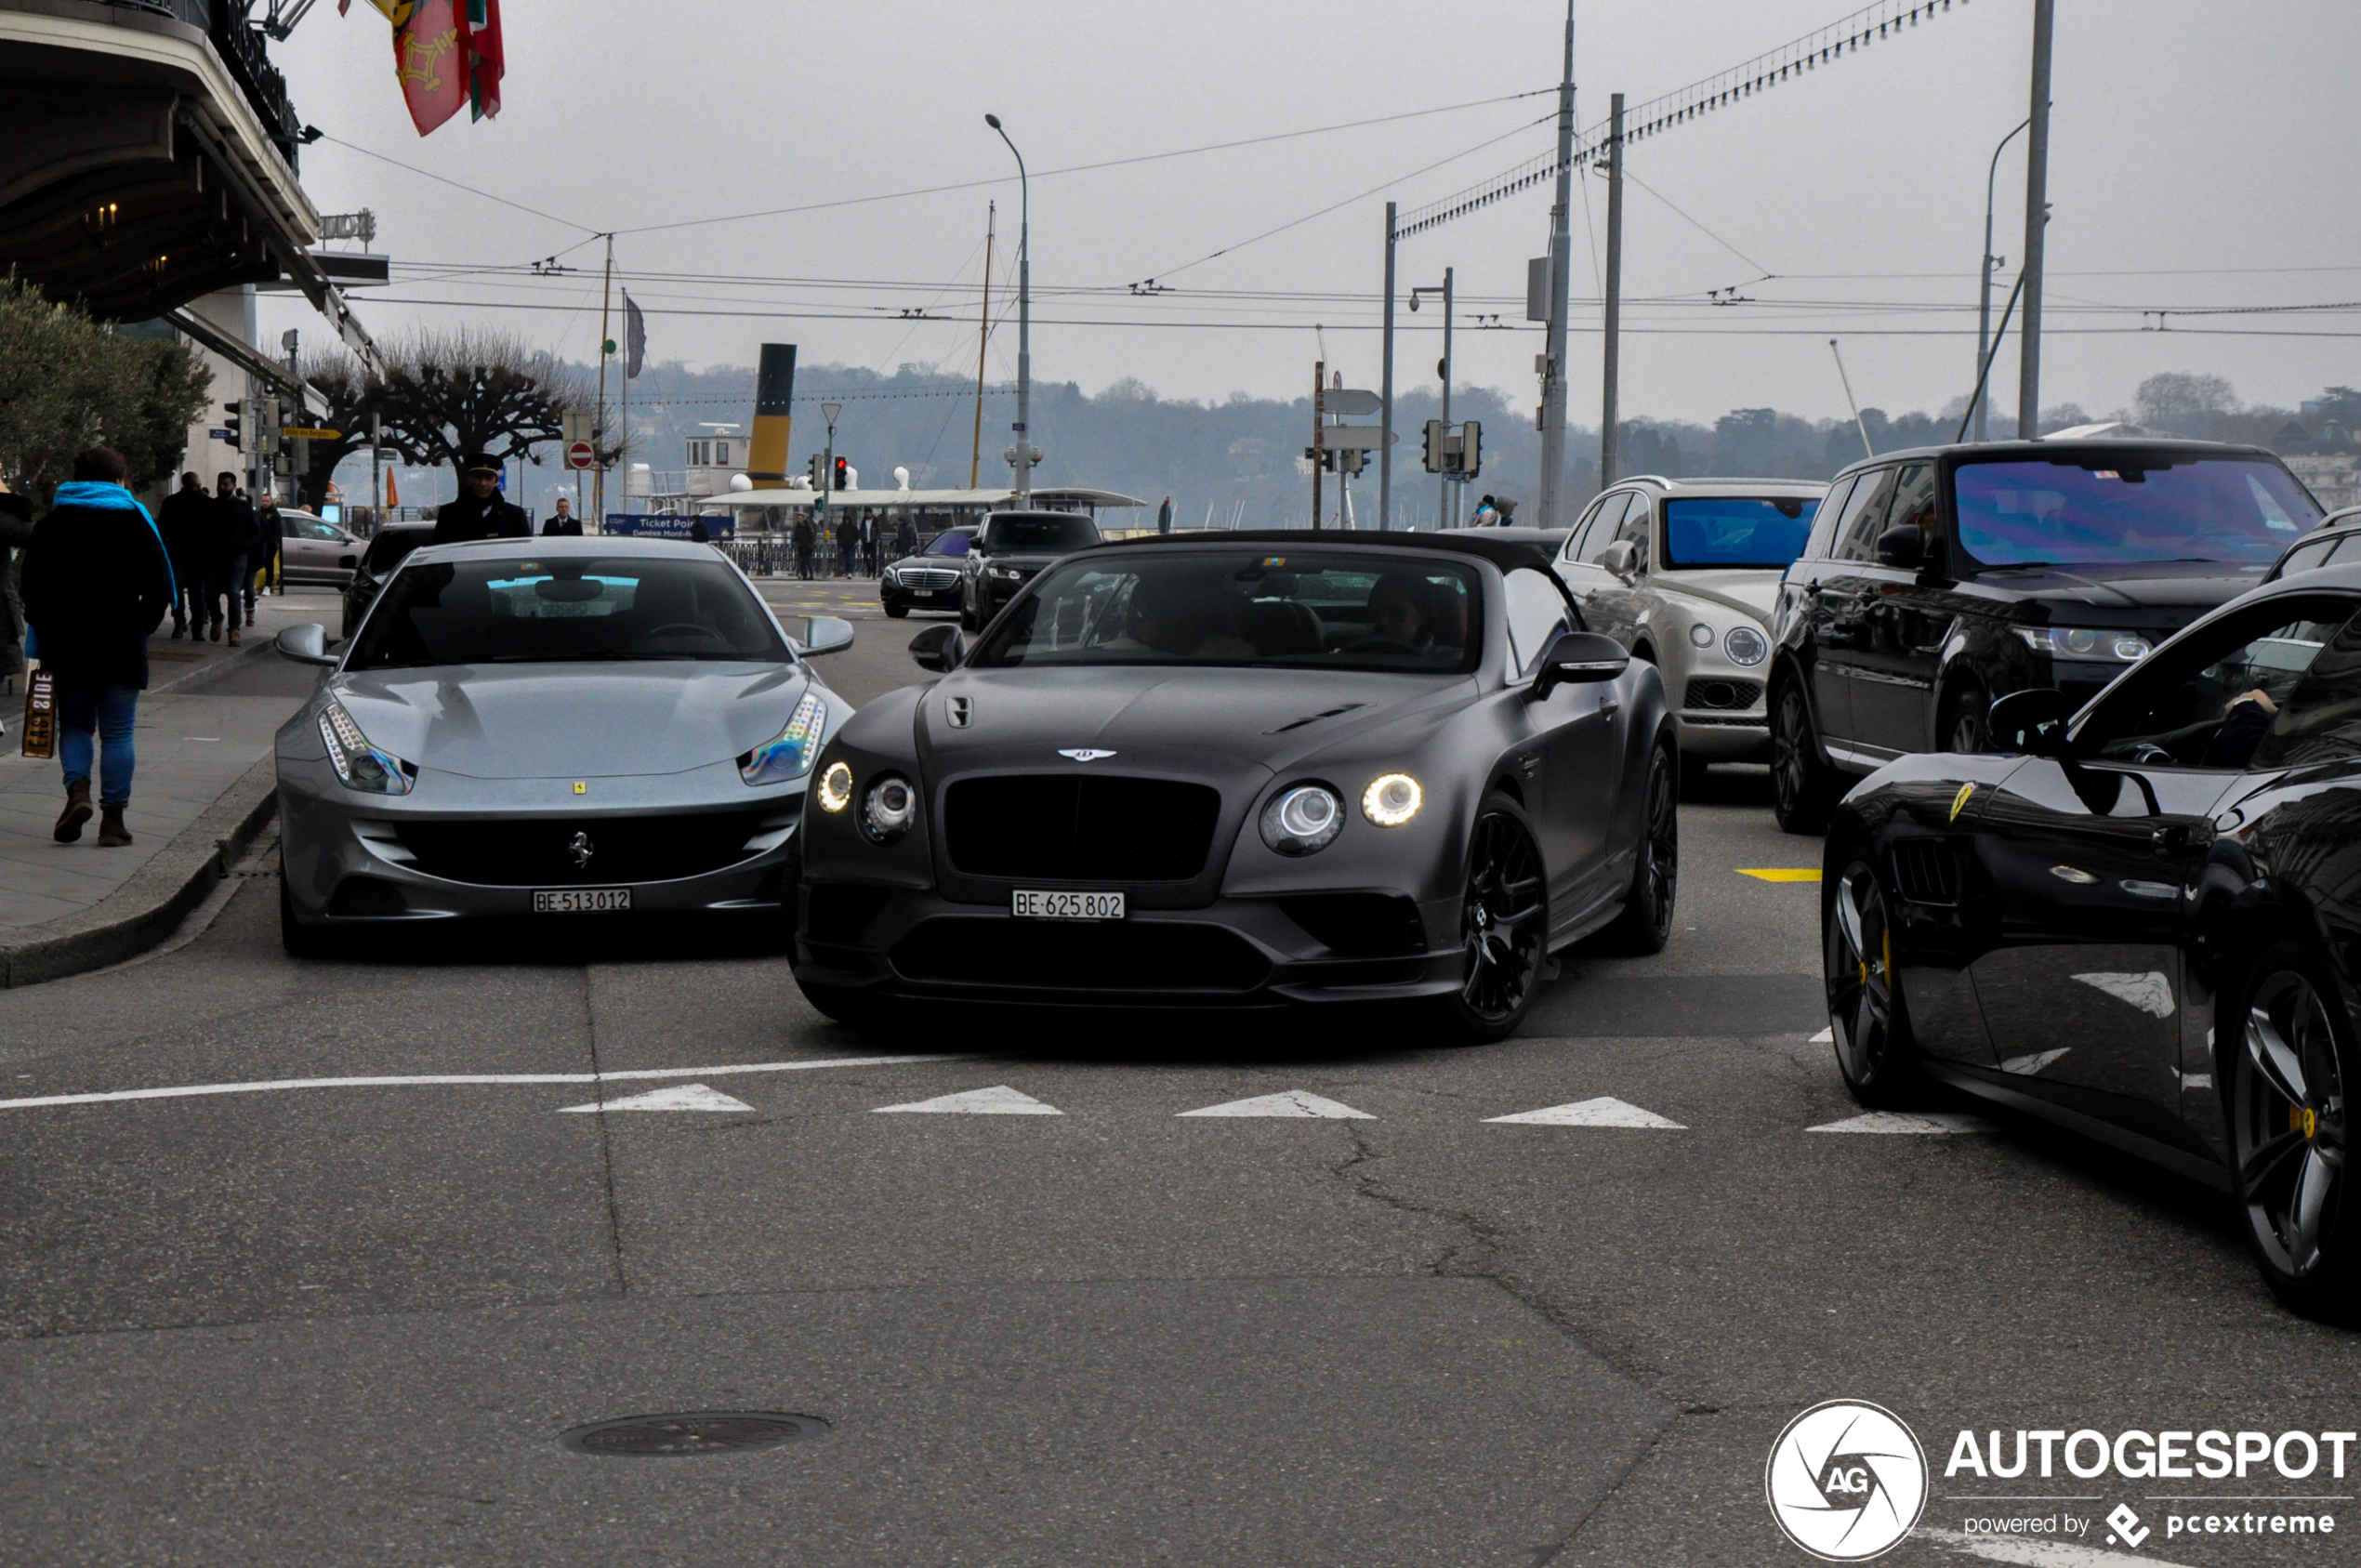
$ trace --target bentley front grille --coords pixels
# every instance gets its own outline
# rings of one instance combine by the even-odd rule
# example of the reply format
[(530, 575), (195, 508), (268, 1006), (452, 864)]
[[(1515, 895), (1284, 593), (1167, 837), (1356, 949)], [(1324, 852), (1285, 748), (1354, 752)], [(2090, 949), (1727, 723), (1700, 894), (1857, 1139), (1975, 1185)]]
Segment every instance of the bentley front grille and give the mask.
[(1207, 863), (1220, 810), (1220, 794), (1211, 786), (1175, 781), (1107, 775), (1063, 774), (981, 777), (955, 782), (946, 792), (944, 834), (951, 864), (964, 875), (984, 877), (1090, 882), (1186, 881), (1198, 876)]

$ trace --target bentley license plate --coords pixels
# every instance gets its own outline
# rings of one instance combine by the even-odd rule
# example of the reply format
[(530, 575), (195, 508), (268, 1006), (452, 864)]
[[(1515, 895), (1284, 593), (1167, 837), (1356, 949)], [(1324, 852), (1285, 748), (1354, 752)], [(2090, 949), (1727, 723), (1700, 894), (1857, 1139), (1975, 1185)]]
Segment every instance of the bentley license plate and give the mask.
[(1017, 889), (1012, 892), (1011, 913), (1014, 917), (1056, 920), (1119, 920), (1126, 917), (1126, 895), (1122, 892), (1074, 892)]
[(624, 912), (631, 909), (632, 899), (630, 888), (543, 890), (533, 892), (533, 911), (536, 914), (559, 914)]

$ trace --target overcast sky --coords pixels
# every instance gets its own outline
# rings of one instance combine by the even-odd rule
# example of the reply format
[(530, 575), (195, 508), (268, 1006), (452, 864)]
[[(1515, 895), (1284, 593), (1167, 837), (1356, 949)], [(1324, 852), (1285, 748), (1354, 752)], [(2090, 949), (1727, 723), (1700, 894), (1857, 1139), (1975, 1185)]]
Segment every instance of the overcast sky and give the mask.
[[(1064, 0), (997, 0), (995, 5), (519, 2), (506, 7), (508, 70), (500, 117), (416, 137), (402, 106), (382, 18), (321, 6), (277, 53), (299, 112), (330, 138), (304, 151), (304, 183), (323, 213), (373, 207), (397, 284), (355, 298), (380, 338), (425, 321), (496, 323), (576, 359), (595, 351), (603, 240), (648, 315), (653, 356), (749, 365), (763, 339), (798, 342), (803, 362), (928, 363), (972, 376), (987, 201), (1000, 202), (999, 259), (1012, 257), (1018, 212), (1011, 157), (982, 119), (996, 110), (1034, 170), (1035, 376), (1096, 389), (1130, 376), (1171, 398), (1299, 394), (1321, 345), (1352, 385), (1377, 385), (1384, 200), (1413, 209), (1549, 151), (1563, 8), (1546, 0), (1361, 0), (1351, 6), (1207, 0), (1184, 7)], [(1993, 145), (2026, 114), (2032, 0), (1963, 0), (1894, 38), (1631, 148), (1626, 211), (1624, 414), (1703, 419), (1755, 404), (1827, 417), (1846, 410), (1827, 339), (1838, 336), (1860, 401), (1893, 411), (1938, 406), (1971, 385), (1985, 174)], [(2141, 311), (2361, 299), (2361, 212), (2354, 169), (2361, 9), (2345, 0), (2059, 0), (2043, 401), (2112, 410), (2156, 370), (2219, 373), (2249, 402), (2291, 402), (2360, 373), (2361, 311), (2173, 318), (2170, 335), (2143, 331)], [(1710, 74), (1843, 16), (1846, 0), (1579, 0), (1577, 124)], [(1522, 322), (1524, 259), (1547, 249), (1547, 184), (1402, 244), (1401, 288), (1455, 276), (1462, 298), (1457, 376), (1533, 402), (1539, 330)], [(1576, 182), (1573, 418), (1597, 421), (1596, 251), (1604, 239), (1604, 182)], [(1448, 107), (1393, 123), (1075, 174), (1067, 167)], [(1432, 383), (1439, 322), (1432, 307), (1401, 318), (1400, 384)], [(2023, 137), (2000, 165), (1997, 252), (2022, 251)], [(969, 189), (728, 222), (654, 227), (982, 180)], [(265, 300), (266, 340), (318, 319), (281, 296)], [(477, 197), (336, 144), (341, 140), (538, 211)], [(513, 269), (551, 255), (576, 270), (550, 279), (463, 269)], [(990, 375), (1014, 376), (1014, 321), (995, 335)], [(2013, 341), (1993, 379), (2013, 403)], [(1127, 286), (1154, 277), (1176, 293), (1134, 299)], [(1748, 302), (1713, 308), (1706, 291), (1734, 285)], [(1475, 311), (1499, 312), (1501, 330), (1471, 330)]]

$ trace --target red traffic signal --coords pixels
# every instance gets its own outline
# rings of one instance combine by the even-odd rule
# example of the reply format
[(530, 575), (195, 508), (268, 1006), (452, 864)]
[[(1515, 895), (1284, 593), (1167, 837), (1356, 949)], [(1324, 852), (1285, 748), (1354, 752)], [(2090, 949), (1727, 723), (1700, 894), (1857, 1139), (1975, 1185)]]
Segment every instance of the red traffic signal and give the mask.
[(832, 489), (841, 491), (849, 488), (848, 475), (849, 459), (842, 456), (835, 457)]

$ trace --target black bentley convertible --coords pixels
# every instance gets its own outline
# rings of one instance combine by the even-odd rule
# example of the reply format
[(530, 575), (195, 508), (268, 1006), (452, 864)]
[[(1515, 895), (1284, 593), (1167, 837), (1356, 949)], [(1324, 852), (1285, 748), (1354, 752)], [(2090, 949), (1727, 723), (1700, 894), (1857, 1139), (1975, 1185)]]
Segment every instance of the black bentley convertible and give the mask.
[(1523, 1017), (1550, 953), (1597, 932), (1650, 952), (1669, 934), (1675, 889), (1677, 762), (1657, 674), (1589, 632), (1541, 550), (1470, 533), (1437, 536), (1235, 533), (1105, 545), (1069, 555), (1035, 576), (973, 641), (949, 625), (922, 631), (911, 651), (942, 679), (897, 692), (860, 710), (823, 752), (803, 830), (793, 955), (801, 989), (824, 1012), (858, 1021), (893, 998), (1169, 1007), (1370, 1002), (1416, 1004), (1428, 1028), (1451, 1038), (1498, 1038)]
[(1868, 778), (1840, 809), (1827, 846), (1823, 891), (1827, 986), (1840, 1065), (1857, 1098), (1872, 1105), (1898, 1104), (1920, 1074), (2075, 1128), (2232, 1193), (2266, 1282), (2296, 1311), (2332, 1316), (2361, 1312), (2361, 1212), (2351, 1185), (2357, 981), (2361, 979), (2361, 567), (2328, 567), (2252, 590), (2173, 637), (2077, 713), (2064, 692), (2038, 688), (2001, 699), (1989, 713), (1998, 755), (1906, 757)]

